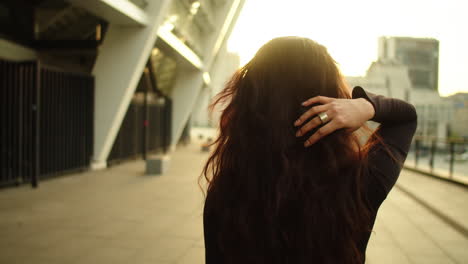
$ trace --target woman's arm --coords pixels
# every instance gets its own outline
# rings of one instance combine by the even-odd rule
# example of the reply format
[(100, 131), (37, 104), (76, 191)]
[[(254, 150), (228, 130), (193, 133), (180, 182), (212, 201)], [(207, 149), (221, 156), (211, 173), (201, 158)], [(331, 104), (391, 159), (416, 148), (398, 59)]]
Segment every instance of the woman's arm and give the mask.
[(377, 142), (370, 151), (368, 157), (368, 182), (367, 195), (371, 206), (375, 209), (379, 207), (396, 182), (408, 153), (417, 125), (417, 115), (414, 106), (404, 101), (397, 99), (384, 97), (367, 92), (359, 86), (354, 88), (353, 93), (353, 98), (363, 98), (370, 102), (374, 107), (375, 111), (375, 116), (370, 120), (380, 123), (380, 126), (376, 132), (381, 138), (383, 142)]
[(368, 196), (374, 206), (379, 206), (395, 183), (408, 153), (412, 138), (416, 129), (417, 119), (415, 108), (410, 104), (399, 99), (389, 98), (367, 92), (359, 86), (353, 89), (352, 99), (340, 99), (325, 97), (313, 97), (302, 104), (306, 106), (316, 103), (322, 103), (322, 105), (312, 107), (295, 122), (296, 127), (305, 124), (298, 130), (297, 136), (301, 136), (316, 127), (322, 125), (320, 118), (316, 116), (304, 124), (307, 119), (322, 112), (328, 113), (329, 122), (324, 125), (306, 141), (305, 146), (309, 146), (321, 138), (338, 129), (347, 129), (354, 131), (363, 125), (368, 119), (381, 124), (376, 133), (381, 137), (383, 142), (379, 142), (370, 150), (368, 158), (368, 172), (369, 176), (368, 183)]

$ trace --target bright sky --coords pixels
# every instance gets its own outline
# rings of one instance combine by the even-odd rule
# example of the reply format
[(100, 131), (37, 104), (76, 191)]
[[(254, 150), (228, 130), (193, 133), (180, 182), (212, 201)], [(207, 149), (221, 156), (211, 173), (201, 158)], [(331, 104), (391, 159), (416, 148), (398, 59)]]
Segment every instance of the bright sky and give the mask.
[(400, 36), (437, 38), (440, 42), (439, 75), (439, 93), (444, 96), (461, 91), (468, 92), (468, 0), (305, 0), (247, 0), (228, 44), (228, 49), (239, 54), (241, 58), (241, 64), (245, 64), (255, 53), (259, 47), (274, 37), (295, 35), (311, 38), (326, 46), (333, 57), (340, 65), (342, 72), (346, 75), (364, 75), (371, 62), (377, 60), (377, 42), (379, 36)]

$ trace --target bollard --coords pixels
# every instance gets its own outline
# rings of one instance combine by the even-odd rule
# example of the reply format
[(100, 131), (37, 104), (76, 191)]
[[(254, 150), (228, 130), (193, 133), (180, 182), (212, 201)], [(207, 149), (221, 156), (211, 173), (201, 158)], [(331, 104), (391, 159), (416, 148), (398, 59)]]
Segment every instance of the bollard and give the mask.
[(451, 178), (453, 177), (454, 163), (454, 157), (455, 151), (454, 142), (450, 142), (450, 153), (449, 176)]
[(158, 176), (163, 174), (168, 170), (169, 166), (170, 159), (169, 156), (165, 155), (159, 155), (157, 156), (152, 156), (147, 159), (146, 160), (146, 175), (156, 175)]
[(210, 144), (206, 143), (204, 144), (202, 144), (201, 149), (202, 152), (209, 152), (210, 150)]
[(431, 143), (431, 148), (429, 164), (431, 173), (433, 172), (434, 168), (434, 160), (436, 148), (436, 141), (434, 138)]
[(415, 141), (415, 167), (417, 167), (418, 163), (420, 147), (420, 141), (421, 140), (417, 139)]
[(209, 152), (210, 150), (211, 145), (213, 140), (211, 137), (208, 137), (207, 140), (207, 142), (202, 144), (201, 149), (202, 152)]

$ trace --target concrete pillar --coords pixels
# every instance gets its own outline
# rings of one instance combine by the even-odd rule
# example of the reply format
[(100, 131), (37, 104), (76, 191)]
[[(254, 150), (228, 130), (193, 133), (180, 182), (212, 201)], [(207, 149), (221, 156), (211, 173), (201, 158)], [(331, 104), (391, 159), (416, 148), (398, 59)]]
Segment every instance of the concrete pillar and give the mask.
[(441, 121), (437, 122), (437, 133), (436, 137), (439, 139), (444, 139), (448, 137), (447, 132), (448, 122), (446, 121)]
[(191, 119), (194, 127), (206, 127), (210, 126), (210, 119), (207, 110), (210, 103), (211, 93), (212, 88), (211, 87), (204, 87), (200, 92), (197, 99), (193, 110)]
[(185, 125), (190, 115), (201, 90), (203, 85), (203, 73), (196, 69), (189, 67), (182, 67), (184, 68), (179, 68), (173, 90), (170, 96), (173, 101), (172, 110), (172, 137), (171, 148), (174, 149), (181, 135)]
[(219, 51), (222, 46), (227, 39), (233, 27), (245, 0), (235, 0), (217, 11), (217, 17), (214, 24), (217, 25), (213, 34), (208, 43), (205, 59), (202, 66), (198, 68), (192, 67), (184, 67), (180, 69), (177, 76), (177, 80), (170, 96), (173, 100), (172, 137), (171, 147), (174, 148), (178, 141), (185, 125), (194, 108), (196, 102), (203, 85), (203, 74), (209, 71), (214, 62)]
[(92, 168), (97, 169), (107, 167), (106, 161), (127, 109), (152, 49), (156, 40), (158, 29), (162, 23), (168, 8), (172, 0), (162, 0), (160, 1), (148, 1), (148, 5), (145, 10), (148, 19), (146, 26), (128, 26), (110, 23), (109, 28), (106, 34), (103, 44), (100, 48), (93, 72), (96, 79), (95, 105), (94, 150)]
[(226, 41), (218, 53), (209, 75), (212, 76), (211, 84), (203, 89), (199, 95), (194, 111), (193, 120), (201, 126), (216, 126), (219, 121), (219, 112), (215, 111), (211, 115), (208, 111), (208, 107), (211, 102), (213, 97), (217, 95), (225, 86), (227, 82), (232, 76), (235, 71), (240, 67), (240, 59), (237, 54), (228, 52), (227, 47), (227, 43)]

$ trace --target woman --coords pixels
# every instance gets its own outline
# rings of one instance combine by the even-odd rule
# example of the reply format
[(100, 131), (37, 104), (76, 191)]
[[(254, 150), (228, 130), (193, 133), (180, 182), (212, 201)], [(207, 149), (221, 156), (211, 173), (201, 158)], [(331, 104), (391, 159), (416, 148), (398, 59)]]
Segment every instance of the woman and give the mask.
[[(204, 214), (204, 229), (207, 263), (364, 263), (365, 251), (379, 207), (395, 183), (408, 152), (411, 140), (416, 128), (416, 113), (413, 106), (403, 101), (374, 95), (358, 87), (349, 92), (334, 61), (324, 47), (311, 40), (297, 37), (285, 37), (272, 40), (262, 47), (251, 61), (237, 71), (212, 106), (224, 105), (220, 120), (220, 133), (215, 143), (215, 148), (205, 166), (203, 174), (208, 183)], [(380, 126), (365, 143), (357, 133), (357, 128), (364, 127), (367, 120), (379, 122)]]

